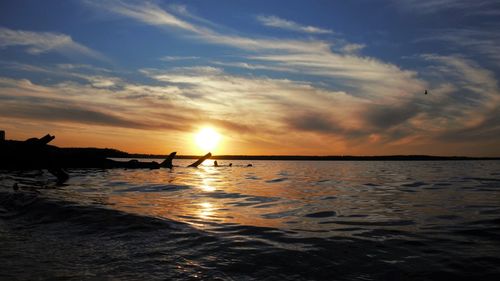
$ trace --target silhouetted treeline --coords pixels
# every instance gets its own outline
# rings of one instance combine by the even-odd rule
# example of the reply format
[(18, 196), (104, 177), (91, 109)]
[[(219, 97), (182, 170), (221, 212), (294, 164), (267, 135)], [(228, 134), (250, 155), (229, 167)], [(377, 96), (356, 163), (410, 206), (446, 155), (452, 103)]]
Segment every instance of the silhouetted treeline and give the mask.
[(472, 157), (454, 156), (450, 157), (440, 156), (414, 155), (400, 155), (378, 156), (296, 156), (292, 155), (288, 156), (241, 156), (226, 155), (222, 156), (213, 156), (212, 159), (239, 160), (282, 160), (305, 161), (406, 161), (413, 160), (417, 161), (456, 160), (500, 160), (500, 158), (476, 157)]
[(69, 155), (81, 155), (83, 154), (91, 157), (95, 157), (118, 158), (131, 158), (130, 154), (116, 149), (108, 148), (60, 148), (62, 153), (66, 153)]
[[(454, 156), (439, 156), (417, 155), (399, 155), (377, 156), (311, 156), (289, 155), (215, 155), (209, 159), (222, 160), (270, 160), (293, 161), (434, 161), (467, 160), (500, 160), (500, 157), (476, 157)], [(166, 155), (144, 154), (129, 154), (128, 158), (164, 158)], [(177, 155), (175, 159), (196, 159), (200, 156), (190, 155)]]

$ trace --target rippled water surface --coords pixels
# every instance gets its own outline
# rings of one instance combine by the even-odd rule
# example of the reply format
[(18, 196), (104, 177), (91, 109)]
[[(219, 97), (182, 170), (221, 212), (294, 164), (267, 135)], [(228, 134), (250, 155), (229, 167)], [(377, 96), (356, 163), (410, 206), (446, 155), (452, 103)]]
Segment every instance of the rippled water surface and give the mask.
[[(164, 280), (168, 279), (207, 280), (438, 280), (445, 278), (463, 279), (500, 280), (500, 161), (440, 161), (334, 162), (252, 161), (253, 167), (246, 167), (247, 162), (233, 161), (233, 166), (212, 167), (207, 163), (196, 169), (183, 167), (190, 161), (176, 160), (174, 170), (70, 170), (71, 178), (64, 186), (57, 186), (49, 174), (42, 171), (15, 173), (0, 172), (0, 278), (12, 280), (53, 279), (95, 280), (106, 279), (129, 280)], [(20, 188), (17, 192), (12, 187), (16, 182)]]

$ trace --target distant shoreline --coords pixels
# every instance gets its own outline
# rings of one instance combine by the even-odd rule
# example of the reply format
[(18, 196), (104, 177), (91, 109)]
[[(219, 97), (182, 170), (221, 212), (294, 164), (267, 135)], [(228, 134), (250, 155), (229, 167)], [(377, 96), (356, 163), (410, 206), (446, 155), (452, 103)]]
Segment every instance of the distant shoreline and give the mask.
[[(455, 156), (442, 156), (420, 155), (394, 155), (372, 156), (352, 156), (348, 155), (342, 156), (332, 156), (284, 155), (214, 155), (209, 159), (218, 160), (263, 160), (286, 161), (453, 161), (476, 160), (500, 160), (500, 157), (477, 157)], [(74, 147), (56, 147), (48, 144), (48, 147), (55, 147), (67, 155), (86, 155), (95, 157), (112, 158), (138, 158), (140, 159), (147, 158), (164, 159), (169, 155), (157, 154), (146, 154), (130, 153), (110, 148)], [(177, 155), (175, 159), (198, 159), (201, 155)], [(2, 143), (10, 143), (14, 145), (24, 142), (20, 141), (6, 140)]]
[[(476, 160), (500, 160), (500, 157), (477, 157), (455, 156), (442, 156), (420, 155), (395, 155), (373, 156), (349, 156), (351, 155), (338, 156), (330, 155), (330, 156), (284, 155), (214, 155), (209, 159), (218, 160), (258, 160), (281, 161), (453, 161)], [(169, 155), (157, 154), (149, 154), (129, 153), (115, 149), (107, 148), (60, 148), (71, 153), (86, 153), (94, 155), (100, 155), (107, 158), (135, 158), (142, 159), (147, 158), (164, 159)], [(175, 159), (198, 159), (201, 155), (177, 155)]]
[[(209, 159), (218, 160), (247, 160), (292, 161), (452, 161), (475, 160), (500, 160), (500, 157), (475, 157), (453, 156), (439, 156), (417, 155), (399, 155), (377, 156), (309, 156), (287, 155), (217, 155), (212, 157)], [(163, 158), (167, 155), (132, 154), (127, 157), (115, 157), (118, 158)], [(178, 155), (175, 159), (198, 159), (200, 156), (190, 155)]]

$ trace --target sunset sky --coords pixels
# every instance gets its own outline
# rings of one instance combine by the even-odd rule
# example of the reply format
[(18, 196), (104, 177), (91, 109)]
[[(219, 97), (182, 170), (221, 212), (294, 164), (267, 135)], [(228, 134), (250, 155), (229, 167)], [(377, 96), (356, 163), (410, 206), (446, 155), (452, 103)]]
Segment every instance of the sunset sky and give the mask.
[(53, 144), (65, 147), (111, 147), (135, 153), (161, 153), (198, 154), (206, 152), (196, 144), (196, 133), (207, 126), (220, 134), (220, 142), (212, 152), (216, 154), (371, 155), (408, 154), (500, 156), (500, 2), (496, 0), (363, 0), (341, 1), (90, 1), (17, 1), (0, 1), (0, 129), (5, 130), (7, 139), (24, 139), (49, 133), (57, 136)]

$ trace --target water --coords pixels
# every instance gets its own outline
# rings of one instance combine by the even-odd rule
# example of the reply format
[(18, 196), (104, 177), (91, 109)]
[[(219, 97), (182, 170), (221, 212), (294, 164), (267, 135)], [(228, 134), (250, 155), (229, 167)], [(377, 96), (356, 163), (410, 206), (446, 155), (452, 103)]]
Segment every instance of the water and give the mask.
[[(15, 173), (0, 172), (0, 280), (166, 280), (171, 279), (194, 280), (426, 280), (461, 279), (499, 280), (500, 274), (500, 161), (358, 162), (252, 161), (253, 167), (246, 167), (247, 162), (233, 161), (233, 167), (212, 167), (207, 164), (196, 169), (177, 167), (172, 170), (70, 170), (71, 178), (65, 186), (57, 186), (52, 175), (42, 171)], [(175, 160), (176, 165), (185, 166), (191, 161)], [(19, 191), (12, 190), (13, 183), (18, 183)]]

